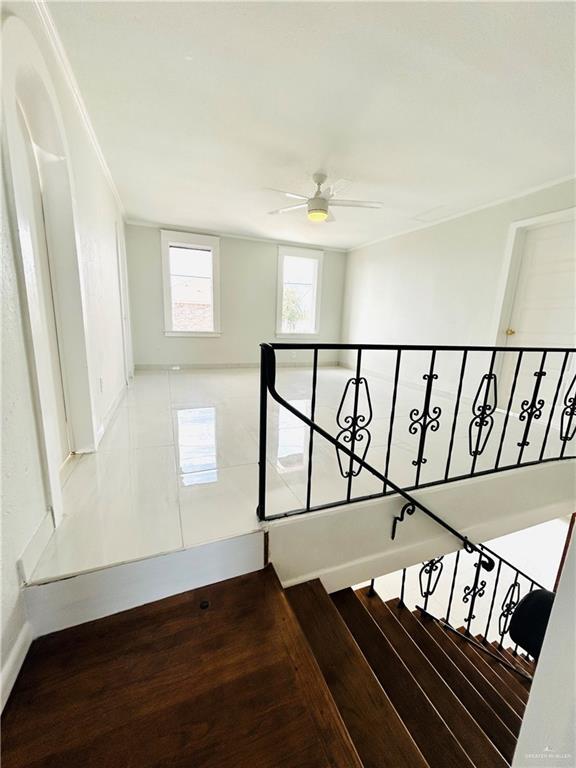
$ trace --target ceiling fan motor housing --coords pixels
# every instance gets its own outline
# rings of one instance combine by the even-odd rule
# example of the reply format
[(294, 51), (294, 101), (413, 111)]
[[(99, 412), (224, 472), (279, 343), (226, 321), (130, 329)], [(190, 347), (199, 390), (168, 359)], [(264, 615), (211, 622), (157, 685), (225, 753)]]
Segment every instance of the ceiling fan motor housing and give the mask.
[(316, 212), (321, 213), (328, 214), (328, 200), (320, 196), (316, 196), (309, 199), (307, 208), (308, 214), (312, 214)]

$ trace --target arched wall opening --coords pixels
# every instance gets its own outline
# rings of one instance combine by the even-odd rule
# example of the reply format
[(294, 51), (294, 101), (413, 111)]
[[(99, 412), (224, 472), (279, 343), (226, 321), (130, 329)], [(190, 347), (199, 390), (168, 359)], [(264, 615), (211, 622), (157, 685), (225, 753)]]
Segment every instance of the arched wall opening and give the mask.
[[(91, 392), (82, 278), (78, 257), (74, 215), (73, 185), (68, 162), (69, 155), (59, 107), (46, 65), (34, 39), (22, 21), (10, 16), (3, 24), (3, 53), (4, 167), (9, 199), (9, 212), (13, 216), (22, 295), (28, 333), (40, 432), (43, 444), (47, 485), (56, 525), (62, 517), (62, 505), (60, 472), (66, 447), (75, 454), (95, 450), (97, 441), (94, 399)], [(65, 414), (65, 435), (62, 426), (62, 406)]]

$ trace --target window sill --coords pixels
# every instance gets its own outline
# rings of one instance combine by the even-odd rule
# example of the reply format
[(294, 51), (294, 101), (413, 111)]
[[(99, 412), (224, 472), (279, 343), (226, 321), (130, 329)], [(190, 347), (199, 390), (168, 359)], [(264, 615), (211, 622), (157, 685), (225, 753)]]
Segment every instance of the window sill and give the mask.
[(294, 340), (303, 339), (309, 339), (316, 338), (320, 335), (318, 332), (310, 333), (284, 333), (276, 332), (275, 337), (277, 338), (296, 339)]
[(168, 331), (164, 331), (164, 335), (168, 337), (188, 337), (205, 338), (220, 337), (222, 332), (217, 331), (209, 332), (188, 332), (184, 331), (180, 332)]

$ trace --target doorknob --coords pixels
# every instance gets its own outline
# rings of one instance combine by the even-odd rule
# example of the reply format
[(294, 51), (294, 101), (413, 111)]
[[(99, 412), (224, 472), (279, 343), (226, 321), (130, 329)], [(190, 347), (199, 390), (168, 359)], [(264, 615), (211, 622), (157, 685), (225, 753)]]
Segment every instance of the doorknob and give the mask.
[(505, 332), (507, 336), (510, 336), (515, 335), (516, 331), (515, 330), (511, 328), (507, 328)]

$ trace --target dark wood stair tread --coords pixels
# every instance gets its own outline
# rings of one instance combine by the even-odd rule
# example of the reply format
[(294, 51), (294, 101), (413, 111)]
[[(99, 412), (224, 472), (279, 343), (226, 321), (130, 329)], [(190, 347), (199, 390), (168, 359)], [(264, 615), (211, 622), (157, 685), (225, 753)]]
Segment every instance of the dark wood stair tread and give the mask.
[[(488, 654), (483, 654), (485, 663), (492, 667), (496, 674), (501, 678), (505, 685), (509, 686), (525, 705), (528, 698), (528, 693), (515, 674), (510, 672), (501, 664), (495, 659)], [(465, 635), (465, 630), (464, 626), (457, 629), (461, 634)], [(477, 653), (483, 653), (479, 649)], [(488, 645), (488, 649), (493, 650)]]
[(428, 768), (425, 760), (360, 650), (341, 617), (318, 579), (289, 588), (286, 592), (288, 598), (320, 667), (365, 768)]
[(349, 588), (332, 594), (331, 598), (382, 686), (429, 764), (430, 768), (473, 768), (473, 764), (434, 706), (353, 591)]
[(498, 656), (520, 671), (517, 675), (510, 668), (504, 667), (512, 676), (514, 680), (521, 684), (524, 689), (530, 692), (531, 680), (529, 680), (521, 673), (526, 671), (513, 655), (508, 653), (504, 648), (500, 649), (497, 642), (489, 643), (485, 640), (483, 636), (480, 635), (475, 638), (480, 643), (484, 644)]
[(2, 768), (104, 766), (149, 768), (160, 765), (183, 766), (201, 765), (205, 768), (278, 768), (350, 768), (363, 768), (321, 673), (271, 566), (264, 570), (184, 593), (37, 639), (32, 646), (3, 714)]
[(377, 595), (368, 596), (365, 590), (359, 590), (357, 594), (393, 647), (417, 680), (477, 768), (503, 768), (509, 764), (455, 694), (411, 638), (394, 613)]
[(507, 686), (493, 668), (485, 660), (488, 656), (477, 649), (459, 632), (451, 632), (446, 634), (451, 642), (455, 644), (470, 660), (508, 703), (521, 719), (525, 709), (525, 704), (508, 685)]
[(523, 671), (532, 676), (534, 671), (527, 659), (518, 653), (514, 654), (512, 649), (507, 649), (503, 647), (500, 648), (498, 641), (493, 641), (491, 644), (492, 648), (510, 663), (518, 667)]
[(498, 716), (507, 726), (514, 736), (518, 736), (521, 724), (521, 719), (495, 686), (484, 676), (480, 670), (449, 637), (452, 631), (444, 628), (436, 620), (421, 615), (418, 610), (414, 614), (422, 624), (469, 680), (478, 692), (489, 704)]
[(516, 743), (516, 739), (512, 733), (500, 719), (489, 703), (474, 687), (471, 682), (436, 641), (427, 631), (415, 615), (401, 605), (398, 599), (387, 601), (386, 605), (390, 609), (442, 678), (450, 687), (457, 697), (506, 759), (511, 763)]

